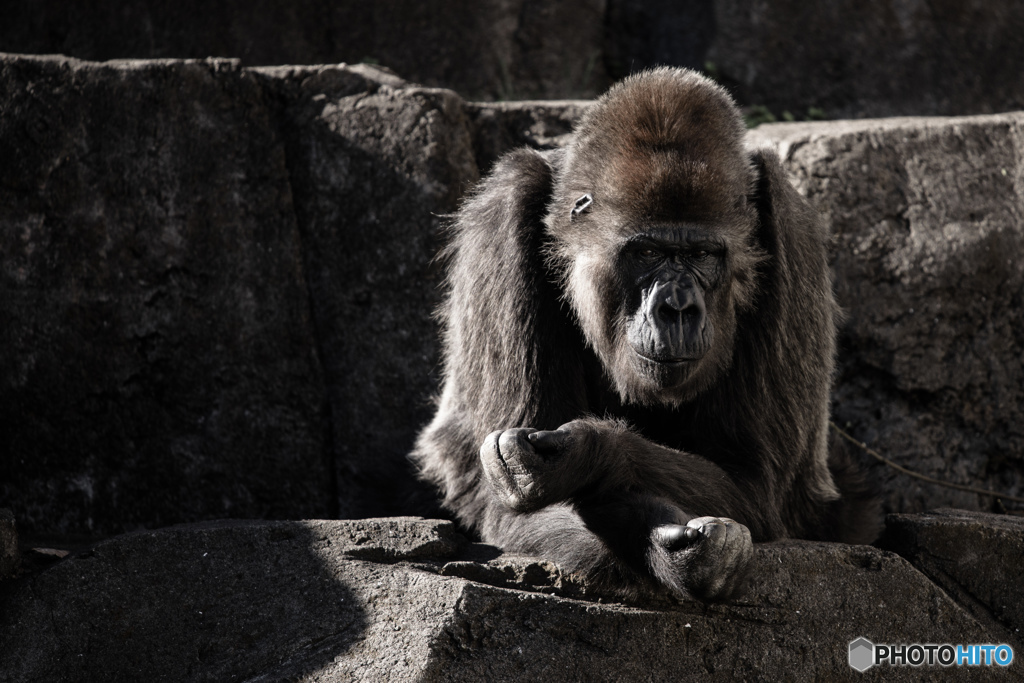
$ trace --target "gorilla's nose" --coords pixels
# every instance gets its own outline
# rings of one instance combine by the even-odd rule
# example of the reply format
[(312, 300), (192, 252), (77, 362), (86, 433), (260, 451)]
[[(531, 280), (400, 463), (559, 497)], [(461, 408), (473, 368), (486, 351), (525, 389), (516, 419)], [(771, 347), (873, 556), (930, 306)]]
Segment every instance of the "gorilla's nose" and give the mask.
[(658, 282), (646, 292), (642, 304), (642, 314), (637, 317), (637, 324), (631, 328), (631, 340), (637, 353), (649, 359), (662, 362), (700, 359), (705, 352), (709, 341), (706, 332), (706, 317), (703, 293), (698, 284), (689, 277)]
[(652, 301), (655, 305), (658, 318), (664, 321), (674, 321), (686, 316), (693, 315), (703, 318), (704, 312), (703, 299), (696, 290), (696, 285), (691, 282), (683, 283), (674, 281), (662, 285), (653, 293)]

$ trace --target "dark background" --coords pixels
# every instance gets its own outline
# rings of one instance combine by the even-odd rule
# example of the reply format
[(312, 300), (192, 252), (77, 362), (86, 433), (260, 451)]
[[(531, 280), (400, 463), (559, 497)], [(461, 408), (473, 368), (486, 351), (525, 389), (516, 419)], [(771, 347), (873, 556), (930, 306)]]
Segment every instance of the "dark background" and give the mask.
[(0, 1), (0, 51), (39, 54), (57, 53), (87, 59), (236, 57), (244, 65), (375, 63), (385, 65), (413, 83), (451, 88), (470, 100), (590, 98), (629, 72), (658, 63), (705, 69), (731, 88), (742, 105), (764, 107), (775, 117), (814, 118), (987, 113), (1022, 109), (1024, 99), (1024, 4), (1013, 0), (694, 0), (389, 0), (366, 2), (311, 0), (255, 0), (148, 2), (141, 0)]

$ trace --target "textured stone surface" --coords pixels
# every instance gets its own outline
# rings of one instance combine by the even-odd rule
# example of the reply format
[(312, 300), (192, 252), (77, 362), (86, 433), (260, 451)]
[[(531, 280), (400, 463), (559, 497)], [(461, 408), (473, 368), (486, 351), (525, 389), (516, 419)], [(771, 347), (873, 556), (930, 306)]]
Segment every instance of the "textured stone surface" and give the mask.
[(437, 383), (436, 325), (432, 316), (438, 301), (439, 270), (431, 263), (441, 243), (439, 234), (444, 215), (454, 210), (461, 195), (478, 178), (463, 102), (451, 91), (374, 83), (334, 69), (280, 69), (259, 69), (267, 85), (287, 102), (284, 114), (290, 175), (302, 240), (319, 347), (326, 375), (331, 418), (333, 458), (338, 468), (340, 514), (345, 517), (394, 514), (434, 502), (432, 492), (419, 499), (406, 457), (420, 426), (430, 418), (433, 408), (429, 401)]
[(265, 93), (254, 76), (231, 61), (91, 64), (73, 60), (1, 58), (0, 67), (0, 324), (0, 498), (14, 510), (23, 532), (104, 533), (220, 516), (258, 517), (323, 516), (328, 512), (322, 373), (315, 349), (299, 239), (284, 152)]
[[(449, 522), (401, 519), (330, 522), (211, 523), (120, 536), (73, 556), (38, 575), (12, 583), (0, 597), (0, 681), (144, 680), (463, 681), (526, 680), (766, 680), (855, 679), (847, 663), (848, 643), (861, 635), (877, 643), (942, 643), (1001, 642), (899, 556), (875, 548), (804, 542), (759, 545), (757, 551), (758, 580), (746, 598), (734, 605), (706, 606), (692, 602), (631, 605), (563, 597), (566, 591), (585, 594), (586, 587), (545, 562), (501, 556), (488, 547), (462, 545)], [(875, 669), (869, 675), (888, 680), (917, 680), (923, 671), (907, 668)], [(942, 671), (956, 681), (970, 677), (967, 668)], [(986, 678), (1015, 674), (1015, 670), (985, 670)], [(465, 571), (471, 564), (482, 581), (463, 578)]]
[[(326, 680), (379, 680), (392, 674), (398, 680), (411, 680), (410, 671), (421, 666), (434, 625), (441, 623), (459, 595), (459, 587), (408, 568), (347, 558), (348, 550), (365, 553), (368, 545), (397, 558), (415, 556), (426, 547), (442, 558), (454, 545), (449, 523), (428, 524), (417, 531), (418, 542), (375, 535), (366, 523), (287, 522), (254, 524), (238, 522), (137, 533), (105, 542), (36, 576), (3, 605), (0, 647), (5, 659), (0, 672), (1, 681), (280, 680), (304, 674), (313, 681), (315, 672), (332, 666), (339, 674)], [(390, 528), (396, 535), (409, 533), (408, 522)]]
[(371, 3), (298, 0), (225, 1), (212, 5), (194, 0), (165, 3), (119, 0), (101, 3), (70, 0), (39, 0), (31, 3), (5, 2), (0, 27), (0, 52), (60, 53), (93, 60), (120, 58), (240, 58), (245, 65), (358, 63), (367, 60), (389, 66), (414, 82), (453, 88), (470, 99), (594, 97), (612, 81), (640, 68), (664, 64), (710, 69), (748, 105), (767, 105), (778, 117), (785, 110), (804, 119), (810, 107), (823, 108), (829, 117), (988, 113), (1024, 108), (1024, 76), (1016, 66), (1024, 59), (1024, 6), (1014, 0), (838, 0), (824, 4), (794, 0), (570, 0), (381, 0)]
[(567, 144), (573, 126), (589, 105), (589, 101), (539, 101), (492, 103), (467, 103), (467, 111), (471, 124), (477, 166), (482, 174), (488, 173), (496, 160), (507, 151), (524, 145), (538, 149), (551, 149)]
[[(777, 142), (797, 187), (811, 199), (830, 223), (834, 236), (833, 262), (838, 298), (848, 316), (841, 330), (840, 368), (833, 409), (837, 421), (870, 446), (900, 464), (938, 478), (1024, 496), (1024, 316), (1024, 144), (1024, 113), (980, 117), (890, 120), (761, 126), (752, 136)], [(917, 511), (944, 506), (989, 509), (991, 498), (937, 487), (879, 468), (890, 511)]]
[(683, 2), (672, 0), (608, 0), (606, 14), (608, 26), (612, 29), (606, 34), (605, 59), (611, 76), (617, 79), (637, 70), (664, 65), (682, 66), (699, 70), (704, 69), (708, 52), (716, 37), (716, 0), (690, 0)]
[(923, 514), (891, 515), (888, 520), (884, 544), (904, 557), (931, 579), (993, 632), (1003, 630), (1017, 653), (1024, 652), (1024, 585), (1021, 580), (1021, 562), (1024, 557), (1024, 517), (990, 514), (949, 509), (940, 509)]
[(432, 263), (443, 218), (478, 175), (463, 103), (450, 91), (417, 88), (370, 66), (241, 69), (233, 62), (133, 62), (98, 64), (65, 59), (4, 57), (0, 62), (4, 115), (0, 121), (5, 165), (0, 188), (0, 309), (7, 323), (0, 331), (0, 413), (13, 427), (0, 433), (0, 493), (29, 534), (107, 533), (219, 517), (365, 516), (434, 509), (433, 494), (416, 485), (406, 457), (419, 426), (429, 418), (436, 371), (434, 307), (438, 274)]

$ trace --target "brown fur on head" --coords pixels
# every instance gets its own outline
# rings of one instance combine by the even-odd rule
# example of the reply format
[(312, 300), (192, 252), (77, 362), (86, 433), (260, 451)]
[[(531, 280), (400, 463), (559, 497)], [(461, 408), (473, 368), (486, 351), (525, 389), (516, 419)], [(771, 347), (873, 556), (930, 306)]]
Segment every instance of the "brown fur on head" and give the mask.
[[(757, 264), (764, 258), (753, 242), (757, 218), (750, 200), (757, 176), (744, 146), (745, 127), (738, 109), (724, 90), (699, 74), (685, 69), (660, 68), (625, 79), (599, 99), (579, 124), (555, 187), (547, 223), (554, 258), (564, 276), (566, 292), (588, 342), (598, 354), (623, 400), (675, 404), (696, 397), (729, 367), (737, 311), (751, 304)], [(630, 315), (623, 292), (630, 284), (620, 281), (619, 255), (629, 237), (659, 228), (688, 228), (696, 226), (715, 235), (725, 244), (727, 278), (709, 303), (708, 317), (714, 327), (715, 341), (709, 354), (683, 379), (651, 365), (638, 365), (625, 340), (625, 322)], [(590, 195), (592, 203), (574, 216), (572, 210), (583, 195)]]

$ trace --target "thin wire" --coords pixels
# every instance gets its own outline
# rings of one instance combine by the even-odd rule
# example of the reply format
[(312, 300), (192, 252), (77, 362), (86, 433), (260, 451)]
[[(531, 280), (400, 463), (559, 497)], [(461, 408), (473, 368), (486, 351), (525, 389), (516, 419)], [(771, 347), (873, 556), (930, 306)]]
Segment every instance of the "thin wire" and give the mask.
[(860, 448), (873, 457), (883, 463), (909, 476), (937, 485), (1021, 503), (1024, 503), (1024, 498), (970, 486), (953, 483), (937, 479), (911, 471), (891, 461), (869, 447), (864, 443), (855, 439), (839, 427), (831, 420), (830, 425), (839, 435)]

